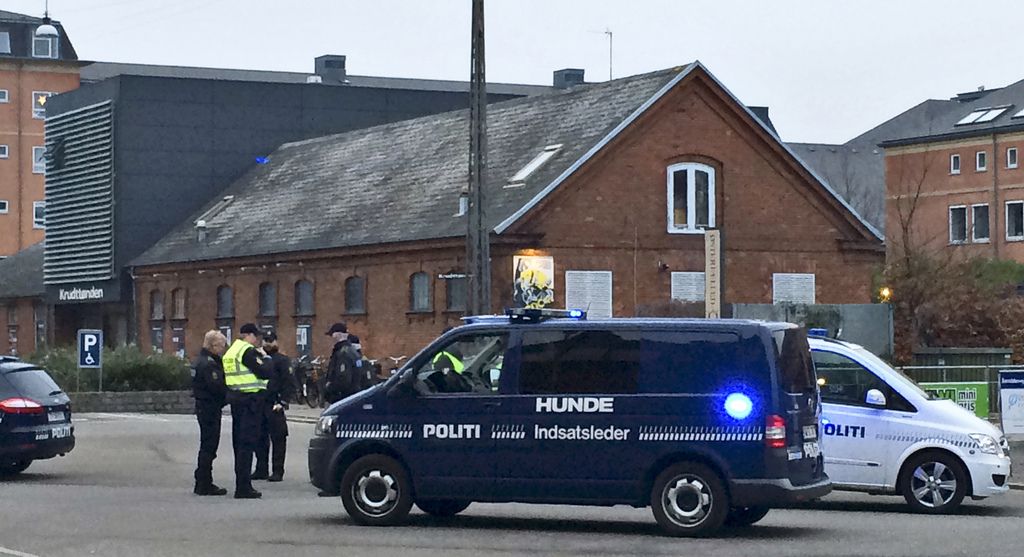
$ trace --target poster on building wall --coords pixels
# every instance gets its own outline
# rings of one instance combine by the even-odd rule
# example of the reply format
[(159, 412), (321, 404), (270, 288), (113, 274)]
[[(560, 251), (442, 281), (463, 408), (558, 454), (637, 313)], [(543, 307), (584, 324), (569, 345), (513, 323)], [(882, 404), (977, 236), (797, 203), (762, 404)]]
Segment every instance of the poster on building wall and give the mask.
[(522, 308), (543, 308), (554, 304), (554, 264), (553, 257), (547, 256), (513, 256), (513, 262), (514, 292), (513, 307)]
[(773, 304), (785, 303), (806, 304), (815, 304), (815, 275), (800, 273), (774, 273), (773, 278)]
[(187, 358), (185, 343), (185, 332), (183, 328), (174, 327), (176, 328), (172, 328), (172, 344), (174, 348), (176, 356), (183, 359)]
[(705, 272), (671, 272), (671, 299), (686, 302), (697, 302), (704, 301), (706, 292), (705, 283)]
[(989, 384), (985, 382), (937, 382), (933, 383), (919, 383), (922, 389), (938, 398), (950, 400), (981, 418), (987, 419), (989, 415)]
[(589, 318), (611, 318), (613, 311), (612, 297), (613, 293), (613, 275), (611, 271), (565, 271), (565, 289), (566, 309), (580, 309), (586, 311)]
[(1016, 439), (1024, 439), (1024, 370), (1018, 369), (1014, 370), (1000, 370), (999, 375), (1000, 414), (1004, 434)]

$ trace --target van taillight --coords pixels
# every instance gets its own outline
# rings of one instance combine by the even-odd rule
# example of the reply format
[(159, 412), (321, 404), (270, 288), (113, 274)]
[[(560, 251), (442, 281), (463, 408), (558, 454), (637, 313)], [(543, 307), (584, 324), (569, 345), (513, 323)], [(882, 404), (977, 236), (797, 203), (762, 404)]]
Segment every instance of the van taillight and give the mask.
[(24, 398), (11, 398), (0, 401), (0, 412), (11, 414), (41, 414), (45, 412), (45, 408), (38, 403), (32, 400)]
[(775, 415), (767, 415), (766, 420), (765, 437), (766, 445), (770, 448), (786, 448), (786, 430), (785, 421), (781, 416)]

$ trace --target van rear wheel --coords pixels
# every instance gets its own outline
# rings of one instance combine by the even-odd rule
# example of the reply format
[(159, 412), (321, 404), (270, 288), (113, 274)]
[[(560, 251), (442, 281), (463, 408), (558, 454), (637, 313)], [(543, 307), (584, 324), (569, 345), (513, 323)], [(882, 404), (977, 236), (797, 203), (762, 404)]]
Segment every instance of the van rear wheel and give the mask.
[(33, 461), (30, 459), (24, 459), (22, 460), (0, 460), (0, 477), (5, 476), (13, 476), (19, 474), (27, 469)]
[(450, 517), (454, 516), (471, 506), (469, 501), (453, 500), (425, 500), (416, 502), (416, 506), (429, 515), (440, 517)]
[(668, 467), (658, 475), (653, 484), (650, 500), (654, 517), (664, 532), (670, 535), (680, 537), (701, 537), (711, 535), (723, 525), (729, 509), (729, 501), (721, 479), (717, 473), (705, 465), (693, 462), (681, 462)]
[(388, 526), (400, 523), (408, 516), (413, 501), (412, 486), (407, 473), (402, 464), (389, 456), (378, 454), (371, 454), (358, 459), (347, 468), (341, 480), (341, 496), (344, 507), (355, 522), (362, 525), (379, 526)]
[(968, 480), (966, 472), (961, 464), (952, 456), (947, 453), (935, 451), (923, 453), (912, 457), (903, 468), (900, 480), (902, 494), (909, 505), (914, 511), (929, 514), (946, 514), (954, 512), (960, 505), (966, 494)]
[(764, 518), (770, 510), (770, 507), (756, 506), (750, 507), (734, 507), (730, 509), (725, 520), (725, 525), (731, 527), (744, 527), (752, 525)]

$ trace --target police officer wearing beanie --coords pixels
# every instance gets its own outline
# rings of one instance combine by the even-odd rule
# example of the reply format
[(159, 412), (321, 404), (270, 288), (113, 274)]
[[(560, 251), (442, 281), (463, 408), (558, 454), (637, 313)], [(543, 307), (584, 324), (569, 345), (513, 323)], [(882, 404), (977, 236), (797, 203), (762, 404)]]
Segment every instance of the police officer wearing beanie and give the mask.
[(204, 496), (219, 496), (227, 494), (227, 490), (213, 483), (212, 469), (220, 439), (222, 410), (226, 403), (225, 399), (226, 393), (222, 359), (227, 347), (226, 337), (218, 331), (212, 330), (205, 334), (202, 349), (192, 365), (192, 389), (195, 402), (195, 411), (200, 431), (200, 445), (195, 473), (194, 494)]
[(261, 435), (256, 452), (256, 469), (251, 479), (266, 479), (271, 482), (279, 482), (283, 479), (286, 450), (286, 440), (288, 433), (285, 411), (288, 407), (288, 401), (293, 393), (293, 386), (290, 376), (291, 359), (279, 352), (277, 335), (273, 332), (266, 332), (263, 338), (263, 348), (271, 359), (272, 372), (267, 385), (266, 398), (263, 406)]
[(262, 334), (255, 324), (247, 323), (239, 329), (240, 336), (228, 349), (223, 358), (225, 383), (227, 388), (227, 402), (231, 405), (232, 421), (232, 439), (236, 482), (234, 497), (240, 499), (260, 498), (263, 494), (252, 487), (251, 479), (254, 453), (259, 443), (263, 408), (267, 387), (267, 380), (272, 376), (272, 363), (270, 358), (260, 350), (262, 343)]

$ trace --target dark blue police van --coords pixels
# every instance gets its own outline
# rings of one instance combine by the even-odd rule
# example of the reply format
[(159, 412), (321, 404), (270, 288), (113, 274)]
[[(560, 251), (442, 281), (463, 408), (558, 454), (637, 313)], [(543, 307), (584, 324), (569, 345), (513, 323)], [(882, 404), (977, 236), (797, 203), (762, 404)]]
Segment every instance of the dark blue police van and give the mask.
[(662, 530), (676, 536), (705, 536), (725, 525), (749, 525), (761, 519), (772, 506), (822, 497), (832, 490), (818, 446), (819, 397), (805, 331), (793, 324), (732, 320), (640, 319), (587, 320), (580, 311), (511, 310), (507, 317), (480, 317), (440, 337), (384, 383), (334, 404), (322, 414), (308, 452), (311, 481), (324, 496), (339, 495), (348, 514), (360, 525), (393, 525), (405, 519), (413, 504), (431, 515), (452, 516), (476, 501), (650, 507)]

